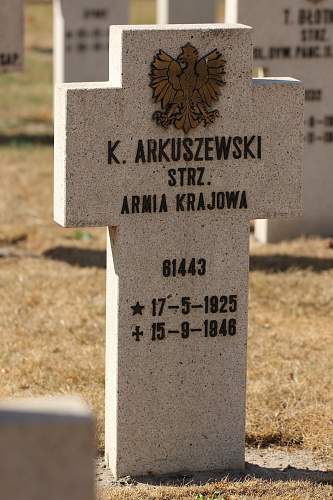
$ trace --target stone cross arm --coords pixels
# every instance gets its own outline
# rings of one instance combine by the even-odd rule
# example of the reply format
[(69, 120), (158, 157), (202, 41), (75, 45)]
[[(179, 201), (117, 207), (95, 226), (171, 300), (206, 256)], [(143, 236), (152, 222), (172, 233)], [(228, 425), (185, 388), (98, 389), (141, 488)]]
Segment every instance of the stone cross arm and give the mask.
[[(235, 212), (226, 201), (227, 193), (238, 193), (240, 207), (245, 219), (300, 215), (301, 208), (301, 170), (304, 90), (301, 82), (290, 79), (252, 79), (252, 49), (250, 28), (242, 26), (211, 25), (209, 31), (204, 26), (110, 27), (110, 83), (63, 84), (56, 87), (55, 128), (55, 221), (64, 226), (111, 226), (119, 224), (123, 216), (157, 212), (162, 218), (171, 213), (193, 211), (195, 216), (204, 217), (213, 203), (219, 204), (219, 217), (232, 217)], [(222, 56), (225, 63), (224, 73), (225, 83), (221, 87), (219, 99), (210, 102), (212, 111), (201, 109), (204, 119), (196, 127), (185, 131), (171, 123), (162, 125), (158, 120), (164, 111), (159, 111), (160, 102), (154, 101), (151, 83), (152, 65), (160, 51), (175, 62), (185, 46), (190, 43), (197, 51), (200, 59), (216, 49)], [(191, 195), (178, 204), (174, 193), (183, 194), (185, 188)], [(163, 206), (163, 195), (166, 196), (167, 212)], [(170, 104), (166, 109), (171, 114), (173, 109)]]

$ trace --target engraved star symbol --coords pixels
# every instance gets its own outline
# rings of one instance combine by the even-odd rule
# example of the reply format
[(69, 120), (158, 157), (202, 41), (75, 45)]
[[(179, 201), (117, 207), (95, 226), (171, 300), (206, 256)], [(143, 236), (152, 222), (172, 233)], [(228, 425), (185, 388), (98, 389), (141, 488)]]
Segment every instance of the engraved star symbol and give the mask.
[(138, 302), (133, 306), (131, 306), (131, 308), (133, 312), (133, 316), (137, 315), (141, 315), (142, 316), (145, 306), (141, 306), (139, 302)]

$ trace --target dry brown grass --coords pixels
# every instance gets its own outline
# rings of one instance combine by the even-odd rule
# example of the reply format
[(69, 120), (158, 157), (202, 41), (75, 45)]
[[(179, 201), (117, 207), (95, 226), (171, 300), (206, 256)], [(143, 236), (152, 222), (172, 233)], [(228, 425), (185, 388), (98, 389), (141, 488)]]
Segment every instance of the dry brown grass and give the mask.
[(252, 261), (250, 307), (250, 346), (247, 437), (249, 443), (266, 445), (273, 444), (285, 446), (303, 446), (333, 460), (332, 380), (333, 366), (332, 326), (333, 322), (333, 252), (324, 240), (299, 240), (292, 243), (254, 249)]
[[(37, 50), (39, 41), (43, 47), (51, 47), (50, 35), (46, 29), (39, 35), (29, 33), (28, 38), (29, 50), (27, 61), (35, 59), (35, 70), (22, 75), (5, 77), (2, 81), (4, 91), (0, 97), (1, 117), (0, 136), (8, 136), (8, 122), (15, 124), (10, 130), (11, 140), (1, 145), (0, 248), (0, 290), (0, 334), (2, 346), (0, 354), (0, 397), (68, 393), (79, 393), (91, 404), (97, 414), (99, 447), (103, 447), (104, 393), (105, 270), (104, 265), (104, 229), (91, 230), (92, 238), (87, 241), (76, 240), (74, 231), (57, 228), (52, 222), (52, 148), (38, 144), (43, 136), (51, 133), (51, 54)], [(249, 368), (247, 414), (247, 441), (250, 446), (276, 446), (311, 450), (326, 461), (328, 466), (333, 463), (333, 418), (332, 405), (333, 347), (332, 343), (333, 251), (324, 239), (300, 240), (293, 243), (253, 248), (250, 295)], [(192, 499), (198, 494), (212, 495), (214, 491), (221, 491), (226, 498), (253, 498), (318, 499), (333, 498), (332, 488), (321, 484), (269, 482), (254, 479), (238, 483), (230, 481), (201, 486), (116, 489), (101, 494), (100, 499)], [(29, 6), (29, 26), (50, 26), (48, 6)], [(14, 100), (18, 94), (24, 105), (7, 107), (8, 98)], [(21, 78), (27, 79), (24, 97), (20, 90)], [(40, 126), (39, 113), (45, 113), (46, 119)], [(40, 95), (36, 101), (36, 78)], [(28, 135), (22, 141), (21, 133)], [(40, 74), (38, 66), (44, 66)]]
[(274, 500), (283, 498), (285, 500), (321, 500), (333, 498), (333, 488), (301, 482), (274, 482), (250, 479), (242, 482), (231, 482), (227, 480), (223, 482), (210, 485), (198, 486), (168, 487), (114, 488), (110, 489), (100, 493), (97, 500), (190, 500), (198, 499), (202, 500), (238, 500), (240, 497), (243, 500), (256, 500), (260, 498), (268, 500)]

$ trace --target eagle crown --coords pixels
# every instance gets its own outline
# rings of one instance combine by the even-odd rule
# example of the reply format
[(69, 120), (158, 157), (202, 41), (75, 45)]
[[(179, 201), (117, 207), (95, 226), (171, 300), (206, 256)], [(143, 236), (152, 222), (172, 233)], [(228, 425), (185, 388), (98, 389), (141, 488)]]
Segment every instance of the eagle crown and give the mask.
[(192, 64), (198, 61), (198, 56), (199, 54), (197, 49), (189, 43), (186, 44), (186, 45), (182, 47), (182, 51), (180, 55), (178, 56), (177, 61), (184, 64), (188, 65), (192, 63)]

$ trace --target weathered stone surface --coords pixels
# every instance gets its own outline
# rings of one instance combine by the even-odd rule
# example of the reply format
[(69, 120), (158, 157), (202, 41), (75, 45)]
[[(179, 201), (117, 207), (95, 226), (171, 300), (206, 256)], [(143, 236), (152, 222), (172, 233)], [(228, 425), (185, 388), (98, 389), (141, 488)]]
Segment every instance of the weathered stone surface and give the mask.
[(79, 400), (72, 398), (42, 398), (30, 400), (6, 401), (0, 403), (0, 475), (1, 499), (21, 500), (94, 500), (94, 427), (93, 418), (88, 408)]
[(228, 21), (245, 23), (254, 27), (254, 65), (264, 69), (265, 75), (289, 75), (304, 81), (306, 92), (305, 125), (306, 123), (304, 166), (304, 215), (301, 219), (279, 220), (260, 220), (256, 222), (256, 236), (259, 241), (272, 243), (306, 234), (315, 234), (324, 236), (333, 235), (333, 199), (331, 193), (333, 177), (333, 99), (331, 90), (333, 85), (333, 2), (326, 0), (319, 1), (303, 0), (230, 0), (226, 0), (226, 17)]
[(109, 74), (109, 26), (116, 24), (129, 24), (128, 1), (124, 0), (54, 0), (54, 71), (56, 83), (67, 82), (81, 82), (104, 81), (108, 80)]
[(182, 24), (205, 23), (211, 23), (216, 21), (217, 13), (217, 1), (215, 0), (157, 0), (157, 22), (160, 24)]
[(22, 70), (23, 65), (24, 45), (23, 35), (24, 31), (24, 0), (1, 0), (0, 5), (0, 73), (4, 72), (17, 71)]
[[(244, 468), (244, 442), (248, 283), (249, 221), (256, 217), (297, 216), (301, 213), (301, 164), (303, 145), (303, 112), (304, 90), (300, 82), (288, 79), (252, 80), (252, 58), (251, 29), (242, 26), (196, 25), (184, 27), (112, 27), (111, 32), (111, 82), (103, 84), (70, 84), (57, 86), (55, 168), (55, 221), (64, 226), (108, 226), (107, 345), (106, 389), (106, 452), (108, 461), (115, 476), (171, 473), (181, 471)], [(170, 78), (178, 93), (164, 87), (171, 100), (164, 110), (152, 99), (151, 75), (159, 79)], [(222, 77), (225, 81), (218, 99), (211, 101), (206, 91), (213, 88)], [(191, 99), (191, 124), (197, 126), (185, 132), (186, 98)], [(174, 116), (173, 123), (168, 123), (168, 113)], [(209, 117), (211, 121), (205, 128), (203, 121)]]

